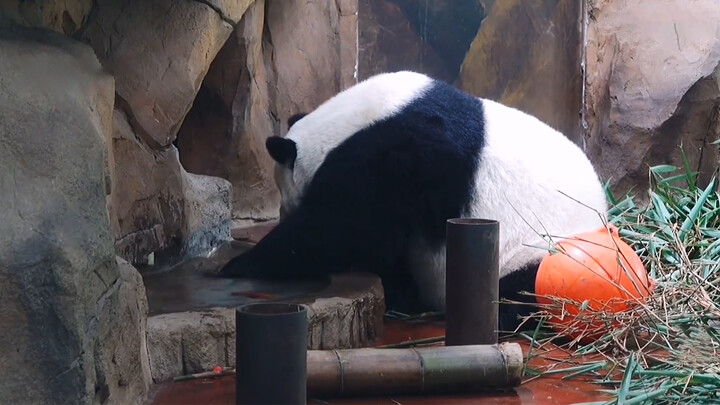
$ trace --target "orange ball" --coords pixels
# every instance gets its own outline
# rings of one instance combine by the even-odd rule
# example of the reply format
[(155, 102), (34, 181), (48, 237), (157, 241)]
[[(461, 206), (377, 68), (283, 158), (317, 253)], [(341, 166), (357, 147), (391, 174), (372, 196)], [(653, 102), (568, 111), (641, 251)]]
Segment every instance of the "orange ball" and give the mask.
[[(579, 338), (580, 343), (588, 343), (602, 336), (607, 328), (600, 315), (625, 311), (634, 303), (643, 302), (650, 294), (654, 285), (640, 259), (633, 249), (620, 238), (617, 228), (610, 226), (590, 232), (579, 234), (559, 242), (555, 246), (557, 253), (550, 254), (544, 258), (539, 267), (535, 284), (538, 303), (554, 316), (549, 321), (556, 331), (572, 338)], [(563, 301), (555, 301), (548, 297), (554, 297), (570, 300), (561, 307), (557, 305)]]

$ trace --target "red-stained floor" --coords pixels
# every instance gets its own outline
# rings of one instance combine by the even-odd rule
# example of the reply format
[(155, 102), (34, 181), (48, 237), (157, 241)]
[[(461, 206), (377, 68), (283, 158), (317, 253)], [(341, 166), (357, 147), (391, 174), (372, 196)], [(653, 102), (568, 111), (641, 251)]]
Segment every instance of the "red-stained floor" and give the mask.
[[(466, 405), (473, 404), (508, 405), (513, 404), (568, 404), (607, 400), (607, 396), (596, 391), (599, 387), (579, 379), (563, 380), (559, 376), (533, 379), (524, 383), (519, 387), (507, 393), (495, 393), (431, 396), (404, 396), (377, 398), (309, 399), (308, 404), (356, 405), (385, 404), (391, 405), (450, 404)], [(225, 377), (161, 384), (155, 389), (153, 404), (160, 405), (193, 405), (200, 404), (217, 405), (234, 403), (234, 375)], [(389, 344), (444, 335), (443, 323), (408, 323), (392, 320), (387, 322), (384, 337), (378, 341), (377, 345)], [(536, 358), (531, 361), (530, 366), (537, 366), (545, 362)], [(527, 344), (521, 343), (526, 354), (528, 349)], [(554, 357), (562, 357), (562, 352), (558, 351)]]

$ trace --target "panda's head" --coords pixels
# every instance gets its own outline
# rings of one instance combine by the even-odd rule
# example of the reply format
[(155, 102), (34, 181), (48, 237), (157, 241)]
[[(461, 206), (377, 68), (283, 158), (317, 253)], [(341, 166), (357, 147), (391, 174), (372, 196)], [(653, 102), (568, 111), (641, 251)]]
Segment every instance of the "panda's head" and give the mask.
[[(272, 157), (276, 164), (274, 170), (274, 178), (281, 195), (280, 218), (281, 220), (292, 210), (297, 206), (301, 195), (302, 187), (295, 180), (293, 176), (298, 154), (298, 145), (293, 139), (276, 136), (272, 136), (266, 140), (266, 147), (270, 156)], [(291, 116), (288, 120), (288, 128), (292, 128), (295, 123), (304, 117), (307, 113), (301, 113)]]

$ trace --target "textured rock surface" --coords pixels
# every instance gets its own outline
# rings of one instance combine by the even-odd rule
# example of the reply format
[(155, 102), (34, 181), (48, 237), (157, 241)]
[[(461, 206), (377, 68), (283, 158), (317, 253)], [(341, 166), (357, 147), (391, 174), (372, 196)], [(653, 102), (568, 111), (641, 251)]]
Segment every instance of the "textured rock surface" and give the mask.
[(534, 115), (562, 132), (571, 139), (579, 143), (581, 139), (580, 114), (582, 106), (582, 47), (581, 26), (579, 22), (581, 2), (574, 0), (541, 0), (535, 1), (517, 0), (495, 1), (466, 56), (457, 86), (478, 96), (494, 99)]
[(648, 166), (669, 163), (681, 164), (678, 145), (682, 142), (694, 168), (701, 168), (706, 180), (717, 164), (717, 149), (706, 144), (718, 138), (716, 121), (720, 90), (718, 84), (718, 64), (720, 60), (720, 3), (712, 0), (693, 1), (691, 5), (682, 0), (640, 0), (632, 2), (614, 0), (590, 1), (587, 54), (586, 113), (588, 128), (588, 152), (605, 178), (611, 178), (619, 193), (635, 186), (640, 195), (647, 183)]
[(127, 404), (141, 402), (148, 394), (148, 388), (152, 382), (146, 339), (148, 308), (146, 294), (141, 275), (135, 268), (120, 257), (116, 257), (120, 277), (112, 294), (104, 294), (98, 304), (99, 343), (97, 349), (98, 356), (95, 367), (98, 374), (98, 381), (104, 382), (108, 388), (108, 403)]
[(215, 310), (166, 314), (153, 316), (148, 319), (148, 345), (152, 375), (154, 381), (159, 382), (167, 380), (179, 375), (210, 370), (217, 365), (226, 365), (234, 363), (234, 356), (230, 356), (229, 351), (230, 346), (234, 344), (234, 308), (223, 308)]
[[(357, 23), (357, 0), (326, 0), (302, 3), (298, 2), (287, 3), (281, 0), (271, 0), (267, 6), (266, 25), (267, 35), (264, 39), (263, 48), (265, 59), (273, 62), (267, 65), (269, 80), (273, 84), (270, 88), (270, 98), (275, 105), (274, 112), (280, 123), (273, 130), (277, 136), (285, 132), (287, 119), (294, 113), (313, 109), (339, 91), (355, 83), (354, 73), (357, 60)], [(307, 24), (308, 21), (316, 21), (316, 24)]]
[[(231, 308), (215, 308), (208, 310), (157, 315), (148, 318), (148, 346), (152, 375), (155, 382), (164, 381), (178, 375), (210, 370), (217, 365), (235, 367), (235, 310)], [(326, 293), (319, 293), (319, 298), (303, 303), (309, 305), (308, 320), (308, 349), (320, 349), (351, 348), (368, 346), (382, 331), (383, 314), (385, 310), (382, 285), (378, 277), (367, 275), (358, 275), (349, 277), (335, 277), (333, 284)], [(344, 291), (337, 297), (335, 291)]]
[(381, 72), (409, 69), (422, 72), (444, 81), (453, 82), (458, 76), (463, 59), (485, 15), (486, 8), (477, 0), (433, 1), (401, 0), (359, 0), (359, 40), (360, 44), (359, 77), (363, 79)]
[(207, 251), (208, 247), (215, 246), (220, 242), (231, 239), (231, 201), (232, 187), (229, 182), (221, 178), (187, 173), (182, 176), (184, 183), (183, 188), (185, 199), (185, 220), (182, 233), (188, 237), (184, 244), (184, 256), (192, 257)]
[(89, 47), (49, 31), (14, 29), (0, 31), (0, 121), (0, 289), (4, 304), (0, 316), (0, 403), (54, 403), (60, 398), (66, 403), (117, 402), (140, 402), (147, 391), (148, 369), (143, 346), (146, 311), (142, 282), (134, 269), (124, 264), (118, 268), (106, 211), (104, 170), (107, 140), (111, 130), (114, 89), (113, 78), (102, 72), (98, 61)]
[(447, 72), (444, 65), (432, 47), (428, 46), (413, 29), (410, 23), (400, 7), (392, 2), (383, 0), (361, 0), (359, 6), (359, 44), (361, 56), (358, 61), (358, 72), (360, 81), (377, 73), (406, 69), (420, 71), (437, 78), (454, 77), (458, 72)]
[(182, 170), (177, 155), (177, 150), (173, 148), (157, 151), (153, 151), (136, 136), (127, 121), (127, 117), (123, 111), (115, 109), (114, 113), (112, 142), (110, 150), (109, 166), (112, 182), (111, 192), (108, 205), (111, 222), (116, 238), (116, 248), (119, 255), (131, 262), (143, 263), (149, 253), (168, 248), (172, 242), (181, 238), (183, 218), (184, 197), (182, 193)]
[(35, 0), (31, 1), (23, 0), (3, 0), (0, 4), (0, 25), (10, 23), (28, 27), (44, 28), (68, 35), (72, 35), (82, 28), (92, 10), (93, 0)]
[(294, 113), (311, 110), (343, 88), (355, 83), (355, 64), (357, 56), (357, 0), (327, 0), (311, 2), (291, 2), (279, 0), (257, 0), (248, 10), (212, 64), (192, 108), (180, 130), (177, 143), (183, 165), (190, 172), (222, 177), (233, 183), (233, 218), (237, 220), (263, 220), (278, 217), (279, 196), (272, 178), (272, 162), (265, 149), (264, 142), (268, 136), (285, 134), (287, 118)]
[[(149, 2), (135, 0), (97, 2), (93, 17), (82, 32), (82, 39), (92, 45), (105, 67), (112, 72), (116, 80), (116, 104), (113, 141), (110, 150), (110, 175), (113, 184), (109, 205), (119, 255), (136, 264), (145, 264), (149, 253), (160, 252), (162, 257), (175, 258), (198, 249), (198, 241), (210, 243), (220, 235), (188, 235), (187, 230), (207, 229), (211, 218), (223, 221), (226, 215), (217, 213), (219, 205), (213, 205), (212, 212), (204, 213), (194, 201), (223, 200), (223, 194), (229, 192), (229, 185), (219, 182), (216, 186), (187, 189), (197, 183), (187, 177), (179, 162), (177, 151), (172, 143), (185, 116), (189, 110), (212, 60), (232, 31), (251, 1), (184, 1), (165, 0)], [(201, 197), (197, 194), (203, 191), (219, 194)], [(225, 235), (230, 231), (223, 228), (219, 233)], [(203, 222), (203, 227), (187, 226)], [(221, 222), (214, 225), (226, 226)]]
[(275, 123), (271, 115), (268, 82), (262, 50), (262, 37), (265, 24), (265, 0), (257, 0), (247, 11), (211, 66), (192, 108), (180, 130), (177, 143), (182, 163), (190, 172), (222, 177), (233, 182), (233, 217), (238, 218), (264, 219), (276, 216), (279, 204), (279, 194), (272, 178), (272, 162), (264, 147), (264, 140), (272, 134)]
[(123, 101), (117, 106), (127, 114), (131, 126), (137, 136), (154, 149), (168, 148), (173, 141), (182, 119), (189, 110), (200, 84), (212, 60), (232, 31), (233, 26), (215, 10), (202, 2), (165, 0), (149, 2), (141, 0), (109, 1), (99, 3), (96, 19), (90, 23), (84, 34), (84, 39), (92, 45), (104, 65), (112, 71), (116, 80), (116, 94)]

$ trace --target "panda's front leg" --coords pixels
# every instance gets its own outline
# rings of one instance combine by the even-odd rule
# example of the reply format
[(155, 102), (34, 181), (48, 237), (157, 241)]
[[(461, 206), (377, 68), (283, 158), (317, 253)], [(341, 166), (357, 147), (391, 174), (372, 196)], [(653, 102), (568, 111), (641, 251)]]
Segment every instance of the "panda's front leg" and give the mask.
[(216, 274), (221, 277), (238, 278), (257, 278), (261, 276), (262, 272), (258, 266), (254, 264), (252, 258), (248, 255), (249, 251), (233, 258), (224, 265)]
[(235, 278), (246, 278), (283, 281), (307, 278), (307, 272), (298, 271), (298, 267), (300, 261), (293, 261), (291, 258), (292, 254), (278, 249), (274, 249), (266, 244), (261, 245), (257, 245), (250, 250), (233, 258), (215, 274), (220, 277)]
[(328, 253), (326, 249), (324, 228), (312, 227), (312, 221), (304, 219), (304, 212), (292, 212), (252, 248), (248, 251), (232, 259), (216, 273), (219, 277), (249, 278), (284, 281), (312, 279), (327, 275), (333, 261), (328, 260)]

